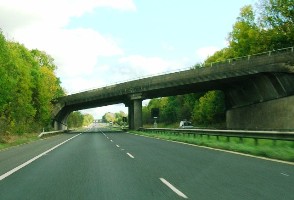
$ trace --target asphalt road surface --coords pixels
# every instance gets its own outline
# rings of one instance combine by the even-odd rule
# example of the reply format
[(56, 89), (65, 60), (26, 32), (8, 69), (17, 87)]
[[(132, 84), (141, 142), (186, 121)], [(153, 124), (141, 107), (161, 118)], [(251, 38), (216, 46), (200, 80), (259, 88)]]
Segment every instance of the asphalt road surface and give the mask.
[(280, 200), (285, 199), (294, 200), (294, 165), (265, 160), (192, 146), (129, 134), (121, 132), (115, 132), (102, 128), (97, 127), (81, 134), (65, 134), (52, 137), (32, 143), (11, 148), (0, 152), (0, 200), (13, 199), (43, 200), (50, 199), (69, 199), (130, 200), (193, 199), (197, 200), (210, 199), (220, 200), (253, 199)]

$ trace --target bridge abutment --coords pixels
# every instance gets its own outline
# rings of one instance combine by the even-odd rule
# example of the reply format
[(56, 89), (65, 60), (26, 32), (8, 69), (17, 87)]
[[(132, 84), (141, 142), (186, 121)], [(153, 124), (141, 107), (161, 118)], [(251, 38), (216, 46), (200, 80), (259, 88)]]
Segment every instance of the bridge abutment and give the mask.
[(54, 122), (54, 130), (67, 130), (67, 126), (65, 124), (55, 121)]
[(231, 109), (226, 112), (226, 116), (227, 128), (232, 129), (237, 129), (260, 130), (294, 130), (294, 96), (291, 96), (282, 98), (268, 101), (238, 108)]

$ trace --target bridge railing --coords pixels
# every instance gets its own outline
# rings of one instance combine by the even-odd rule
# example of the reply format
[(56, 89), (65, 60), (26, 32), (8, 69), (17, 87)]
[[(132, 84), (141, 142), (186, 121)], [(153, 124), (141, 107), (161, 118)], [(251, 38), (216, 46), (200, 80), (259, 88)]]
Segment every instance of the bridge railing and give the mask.
[(181, 72), (190, 70), (195, 69), (206, 67), (212, 67), (221, 65), (226, 64), (232, 64), (236, 62), (248, 60), (249, 61), (258, 57), (268, 56), (272, 56), (278, 54), (287, 52), (292, 53), (294, 53), (294, 47), (289, 47), (287, 48), (279, 49), (256, 54), (240, 57), (233, 58), (221, 61), (208, 63), (203, 63), (198, 65), (194, 68), (192, 67), (163, 72), (161, 73), (143, 76), (118, 82), (116, 82), (102, 86), (98, 88), (97, 87), (80, 91), (78, 92), (72, 93), (68, 96), (75, 94), (85, 92), (92, 92), (106, 88), (112, 87), (117, 85), (120, 84), (133, 81), (144, 79), (152, 77), (164, 75)]
[(40, 138), (50, 135), (58, 134), (62, 133), (66, 133), (70, 131), (68, 130), (57, 130), (59, 131), (55, 131), (43, 132), (38, 135), (39, 139)]
[(231, 137), (237, 138), (240, 138), (241, 141), (244, 138), (250, 138), (254, 139), (256, 144), (258, 143), (258, 139), (264, 139), (273, 140), (294, 141), (294, 132), (292, 131), (261, 131), (239, 130), (228, 130), (206, 129), (179, 129), (157, 128), (140, 128), (139, 131), (148, 132), (152, 132), (160, 134), (164, 133), (168, 133), (178, 135), (180, 134), (185, 135), (191, 136), (192, 134), (194, 137), (197, 135), (217, 136), (217, 140), (219, 136), (227, 137), (228, 141)]
[(229, 64), (236, 61), (245, 60), (252, 60), (250, 59), (262, 56), (270, 56), (275, 55), (281, 53), (289, 52), (293, 53), (294, 51), (294, 47), (287, 47), (289, 48), (284, 48), (276, 50), (269, 51), (256, 54), (249, 55), (245, 56), (239, 57), (228, 59), (221, 61), (208, 63), (204, 63), (199, 65), (201, 67), (212, 67), (216, 65), (228, 63)]

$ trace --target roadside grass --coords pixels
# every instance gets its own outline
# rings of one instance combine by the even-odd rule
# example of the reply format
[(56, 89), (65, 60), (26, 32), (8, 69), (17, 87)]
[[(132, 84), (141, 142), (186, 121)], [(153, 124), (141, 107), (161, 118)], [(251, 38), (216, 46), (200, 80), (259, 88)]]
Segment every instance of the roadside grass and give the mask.
[(294, 141), (277, 141), (262, 139), (257, 140), (257, 144), (254, 139), (248, 138), (244, 138), (241, 140), (237, 138), (230, 137), (229, 141), (227, 137), (219, 136), (217, 140), (217, 136), (208, 136), (202, 135), (204, 136), (196, 135), (196, 136), (185, 134), (177, 134), (179, 135), (168, 133), (157, 133), (137, 131), (130, 131), (130, 133), (163, 139), (182, 142), (202, 146), (212, 147), (213, 148), (226, 150), (248, 154), (258, 156), (275, 159), (292, 162), (294, 162)]
[[(227, 126), (226, 125), (225, 123), (216, 123), (214, 124), (204, 124), (206, 125), (196, 124), (198, 125), (193, 127), (197, 128), (208, 128), (219, 129), (223, 129)], [(179, 128), (179, 123), (157, 123), (157, 128)], [(144, 124), (143, 128), (154, 128), (154, 124)]]
[(29, 134), (15, 135), (14, 134), (4, 135), (0, 136), (0, 150), (14, 146), (15, 146), (27, 143), (38, 140), (39, 138), (37, 133), (31, 133), (33, 134)]

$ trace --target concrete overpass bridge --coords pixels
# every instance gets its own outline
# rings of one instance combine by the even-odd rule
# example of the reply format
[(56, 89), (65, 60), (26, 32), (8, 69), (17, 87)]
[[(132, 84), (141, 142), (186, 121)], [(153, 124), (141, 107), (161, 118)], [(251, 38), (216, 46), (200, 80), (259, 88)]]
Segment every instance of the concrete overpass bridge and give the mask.
[(289, 48), (241, 58), (228, 60), (223, 62), (208, 64), (198, 68), (145, 78), (112, 85), (66, 96), (51, 101), (55, 104), (53, 115), (55, 129), (64, 129), (67, 121), (67, 116), (73, 111), (115, 104), (124, 103), (128, 108), (129, 127), (132, 129), (137, 129), (142, 126), (142, 100), (160, 97), (178, 95), (213, 90), (222, 90), (225, 94), (227, 107), (226, 118), (227, 128), (232, 129), (270, 129), (279, 130), (294, 129), (294, 53), (293, 48)]

